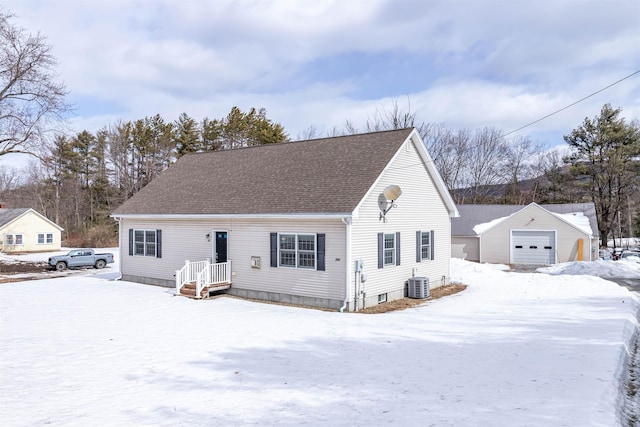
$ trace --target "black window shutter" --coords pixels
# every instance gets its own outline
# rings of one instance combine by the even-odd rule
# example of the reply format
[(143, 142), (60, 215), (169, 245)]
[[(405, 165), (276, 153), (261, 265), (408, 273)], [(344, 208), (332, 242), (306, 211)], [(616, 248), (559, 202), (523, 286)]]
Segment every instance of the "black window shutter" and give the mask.
[(134, 241), (134, 231), (133, 229), (129, 229), (129, 255), (131, 256), (133, 255)]
[(422, 235), (421, 237), (422, 232), (417, 230), (416, 235), (416, 262), (421, 262), (422, 258), (421, 249), (421, 241)]
[(158, 258), (162, 258), (162, 230), (156, 230), (156, 257)]
[(431, 230), (430, 233), (430, 251), (431, 251), (430, 255), (430, 259), (433, 260), (434, 258), (434, 249), (435, 245), (434, 234), (434, 230)]
[(273, 267), (277, 267), (278, 265), (278, 258), (277, 249), (278, 245), (277, 238), (277, 233), (270, 233), (270, 266)]
[(396, 265), (400, 265), (400, 232), (396, 232)]
[(378, 268), (383, 268), (384, 264), (384, 253), (383, 255), (384, 249), (384, 238), (383, 233), (378, 233)]
[(317, 270), (325, 271), (325, 234), (317, 234)]

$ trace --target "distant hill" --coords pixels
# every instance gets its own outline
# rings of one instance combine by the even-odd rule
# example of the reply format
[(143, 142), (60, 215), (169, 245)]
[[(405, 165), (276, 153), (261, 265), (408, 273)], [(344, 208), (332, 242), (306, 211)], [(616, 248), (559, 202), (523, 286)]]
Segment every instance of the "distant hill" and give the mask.
[[(565, 164), (551, 175), (544, 174), (537, 177), (520, 181), (516, 190), (511, 183), (505, 183), (482, 186), (478, 189), (479, 199), (477, 203), (485, 204), (489, 203), (508, 204), (524, 204), (532, 202), (543, 203), (576, 203), (590, 200), (580, 188), (589, 180), (587, 175), (574, 176), (569, 173), (570, 166)], [(452, 196), (457, 203), (470, 203), (473, 198), (474, 189), (470, 187), (451, 190)]]

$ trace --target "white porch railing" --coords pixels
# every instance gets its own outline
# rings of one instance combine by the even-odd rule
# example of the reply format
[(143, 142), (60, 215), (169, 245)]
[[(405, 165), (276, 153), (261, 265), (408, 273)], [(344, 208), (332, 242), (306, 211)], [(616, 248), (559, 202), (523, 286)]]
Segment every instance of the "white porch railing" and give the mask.
[(207, 286), (224, 283), (231, 283), (231, 262), (229, 261), (222, 263), (211, 264), (209, 260), (193, 262), (187, 260), (181, 270), (176, 270), (176, 294), (180, 294), (180, 289), (187, 283), (196, 283), (196, 298), (200, 298), (202, 289)]
[(196, 282), (196, 297), (199, 298), (204, 287), (213, 285), (231, 282), (231, 262), (229, 261), (223, 263), (209, 264), (199, 273)]

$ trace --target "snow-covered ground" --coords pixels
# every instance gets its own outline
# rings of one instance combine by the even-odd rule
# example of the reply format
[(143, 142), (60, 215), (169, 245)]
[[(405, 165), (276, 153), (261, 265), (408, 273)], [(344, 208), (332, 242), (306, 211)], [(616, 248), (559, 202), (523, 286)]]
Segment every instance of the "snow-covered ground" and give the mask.
[(118, 266), (71, 277), (0, 284), (0, 423), (9, 426), (57, 425), (72, 426), (396, 425), (407, 426), (617, 426), (627, 344), (637, 327), (638, 298), (626, 289), (598, 277), (505, 272), (503, 267), (452, 260), (453, 279), (470, 285), (464, 292), (402, 311), (379, 314), (338, 313), (252, 302), (228, 297), (199, 301), (173, 296), (173, 290), (113, 280)]
[(633, 257), (616, 261), (610, 260), (598, 260), (591, 262), (584, 262), (578, 261), (562, 263), (547, 267), (538, 268), (536, 271), (554, 275), (588, 275), (606, 278), (621, 278), (640, 279), (640, 259)]
[[(29, 279), (64, 277), (79, 275), (95, 274), (96, 272), (93, 268), (68, 269), (63, 271), (50, 270), (52, 271), (34, 273), (30, 272), (14, 274), (9, 275), (0, 273), (0, 278), (6, 277), (10, 278)], [(61, 251), (30, 253), (16, 255), (12, 254), (0, 253), (0, 262), (7, 264), (18, 262), (47, 262), (50, 256), (61, 255), (68, 253), (72, 248), (61, 248)], [(95, 249), (97, 253), (111, 252), (114, 256), (114, 263), (106, 266), (105, 270), (102, 270), (98, 277), (109, 279), (114, 279), (119, 278), (119, 250), (116, 246), (115, 248), (101, 248)]]

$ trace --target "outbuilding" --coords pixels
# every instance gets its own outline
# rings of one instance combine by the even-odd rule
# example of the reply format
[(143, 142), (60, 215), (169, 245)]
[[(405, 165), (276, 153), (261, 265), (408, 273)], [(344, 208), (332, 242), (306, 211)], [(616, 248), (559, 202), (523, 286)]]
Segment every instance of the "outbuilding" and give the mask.
[(493, 263), (545, 265), (571, 261), (593, 260), (598, 259), (599, 237), (594, 203), (553, 204), (543, 205), (532, 203), (526, 206), (520, 205), (457, 205), (461, 216), (452, 220), (452, 256), (474, 261)]
[(2, 237), (2, 251), (6, 253), (56, 251), (60, 250), (61, 244), (61, 232), (64, 229), (43, 215), (31, 208), (0, 208), (0, 234)]

